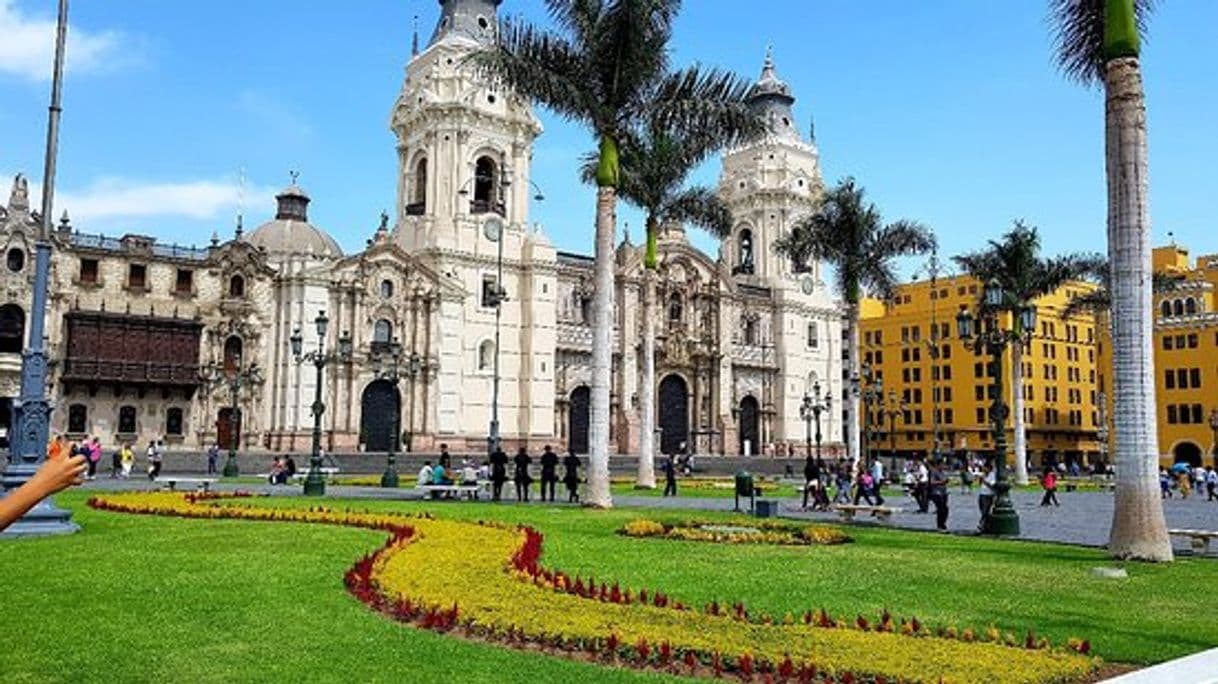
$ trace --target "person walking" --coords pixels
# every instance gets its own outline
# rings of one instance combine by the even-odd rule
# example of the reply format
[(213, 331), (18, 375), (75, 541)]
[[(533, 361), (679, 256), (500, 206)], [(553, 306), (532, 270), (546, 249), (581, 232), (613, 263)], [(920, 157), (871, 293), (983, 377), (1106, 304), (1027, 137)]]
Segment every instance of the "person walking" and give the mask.
[(541, 499), (543, 502), (547, 500), (547, 489), (549, 496), (548, 500), (552, 502), (555, 500), (555, 490), (558, 479), (557, 470), (559, 459), (552, 449), (550, 445), (545, 445), (540, 461), (542, 470), (541, 473)]
[(857, 506), (861, 498), (865, 498), (868, 505), (872, 506), (876, 505), (873, 500), (872, 494), (873, 482), (871, 474), (866, 470), (860, 470), (855, 480), (855, 491), (853, 499), (853, 505)]
[(1045, 507), (1051, 505), (1056, 506), (1060, 505), (1057, 499), (1056, 493), (1057, 487), (1057, 472), (1050, 468), (1045, 468), (1042, 477), (1042, 485), (1044, 492), (1040, 506)]
[(805, 479), (805, 484), (803, 488), (802, 503), (801, 509), (807, 511), (810, 492), (815, 504), (815, 489), (819, 484), (819, 468), (812, 456), (810, 454), (806, 459), (803, 471)]
[(980, 490), (978, 498), (978, 503), (980, 511), (980, 519), (978, 527), (978, 532), (984, 532), (988, 525), (988, 520), (992, 511), (995, 499), (996, 474), (993, 461), (986, 462), (984, 474), (980, 477)]
[(835, 476), (835, 480), (836, 490), (833, 503), (850, 503), (850, 497), (851, 481), (848, 464), (843, 461), (838, 464)]
[(121, 444), (112, 454), (112, 459), (110, 479), (115, 479), (119, 477), (122, 469), (122, 462), (121, 457), (122, 449)]
[(945, 463), (941, 460), (935, 464), (934, 468), (928, 475), (928, 498), (935, 505), (936, 526), (939, 531), (947, 531), (946, 522), (949, 514), (948, 501), (949, 478)]
[(914, 473), (915, 478), (914, 487), (914, 498), (918, 505), (917, 513), (928, 513), (930, 503), (929, 496), (930, 472), (927, 465), (923, 459), (919, 459), (916, 463)]
[(525, 447), (521, 446), (513, 460), (515, 468), (514, 474), (517, 502), (528, 502), (529, 498), (531, 483), (531, 479), (528, 468), (532, 461)]
[(568, 503), (579, 503), (579, 496), (578, 491), (579, 479), (578, 470), (580, 466), (579, 458), (571, 451), (563, 458), (564, 474), (564, 483), (568, 491)]
[(149, 480), (155, 480), (159, 474), (161, 469), (162, 463), (161, 455), (155, 440), (150, 440), (146, 454), (149, 462), (148, 471)]
[(124, 480), (129, 478), (134, 465), (135, 458), (134, 451), (130, 443), (124, 443), (120, 451), (121, 471), (121, 476)]
[(882, 494), (882, 490), (885, 479), (885, 470), (882, 462), (877, 457), (872, 463), (871, 468), (872, 492), (876, 501), (876, 505), (880, 506), (884, 506), (884, 498)]
[(503, 486), (507, 479), (506, 472), (508, 461), (508, 457), (501, 447), (497, 447), (490, 457), (492, 489), (492, 500), (496, 502), (501, 500)]
[(661, 467), (665, 476), (665, 487), (663, 491), (663, 496), (677, 496), (676, 466), (672, 454), (667, 454)]
[(214, 442), (209, 448), (207, 454), (207, 475), (213, 475), (217, 473), (217, 468), (220, 451), (218, 444)]
[(1159, 472), (1159, 480), (1161, 492), (1161, 498), (1165, 499), (1169, 499), (1173, 497), (1171, 480), (1166, 470), (1161, 468)]
[(97, 467), (101, 457), (101, 449), (100, 442), (98, 437), (94, 437), (91, 441), (86, 441), (81, 444), (79, 448), (80, 452), (86, 456), (87, 472), (86, 479), (91, 480), (95, 479)]
[(1205, 480), (1207, 491), (1207, 501), (1213, 501), (1218, 500), (1218, 473), (1213, 466), (1207, 466), (1205, 470), (1206, 475)]

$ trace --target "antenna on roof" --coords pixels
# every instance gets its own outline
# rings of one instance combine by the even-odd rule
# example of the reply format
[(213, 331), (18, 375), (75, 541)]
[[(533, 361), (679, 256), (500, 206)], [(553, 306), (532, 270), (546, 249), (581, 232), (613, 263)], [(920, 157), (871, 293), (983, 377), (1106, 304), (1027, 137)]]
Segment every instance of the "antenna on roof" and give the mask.
[(239, 167), (238, 190), (238, 211), (236, 219), (235, 234), (235, 239), (240, 240), (243, 235), (243, 219), (246, 184), (246, 175), (245, 166)]
[(419, 44), (418, 21), (418, 15), (416, 14), (413, 18), (413, 26), (412, 49), (412, 57), (417, 57), (419, 53)]

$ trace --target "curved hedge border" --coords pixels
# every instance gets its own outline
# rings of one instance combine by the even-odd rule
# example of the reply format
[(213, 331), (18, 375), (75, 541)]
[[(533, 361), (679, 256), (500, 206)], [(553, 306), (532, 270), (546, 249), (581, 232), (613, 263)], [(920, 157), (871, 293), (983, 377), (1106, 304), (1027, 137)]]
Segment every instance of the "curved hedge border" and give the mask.
[[(914, 619), (896, 621), (886, 610), (873, 624), (861, 615), (852, 620), (834, 618), (821, 610), (775, 620), (767, 616), (752, 617), (742, 604), (694, 610), (658, 591), (634, 591), (540, 566), (542, 535), (532, 528), (438, 520), (430, 516), (341, 511), (328, 508), (286, 509), (214, 504), (231, 496), (155, 493), (109, 495), (92, 498), (88, 504), (100, 510), (209, 519), (232, 519), (335, 524), (390, 532), (386, 545), (358, 561), (345, 575), (346, 587), (357, 599), (392, 619), (420, 627), (561, 656), (585, 658), (602, 663), (695, 676), (718, 676), (728, 671), (746, 681), (869, 682), (925, 681), (1041, 683), (1083, 680), (1096, 670), (1099, 660), (1085, 655), (1089, 644), (1072, 640), (1070, 649), (1054, 649), (1030, 632), (1022, 640), (991, 628), (981, 634), (940, 629), (933, 632)], [(452, 594), (454, 586), (477, 589)]]

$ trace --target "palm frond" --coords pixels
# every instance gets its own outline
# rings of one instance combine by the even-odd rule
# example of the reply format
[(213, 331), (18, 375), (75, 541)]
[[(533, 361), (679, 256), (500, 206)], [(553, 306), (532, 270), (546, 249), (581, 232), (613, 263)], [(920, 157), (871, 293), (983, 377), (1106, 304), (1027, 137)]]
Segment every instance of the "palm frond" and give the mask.
[(712, 235), (721, 239), (728, 237), (732, 233), (733, 223), (733, 216), (728, 206), (715, 191), (703, 185), (684, 189), (671, 197), (660, 214), (661, 221), (666, 222), (673, 221), (691, 224), (705, 230)]
[(648, 119), (662, 130), (681, 133), (680, 137), (691, 142), (688, 146), (691, 150), (713, 151), (761, 136), (766, 132), (766, 122), (748, 102), (750, 82), (731, 72), (695, 65), (664, 77), (658, 84), (652, 102), (648, 106)]
[[(1055, 58), (1058, 68), (1070, 79), (1086, 85), (1095, 85), (1102, 82), (1104, 58), (1105, 5), (1107, 0), (1050, 0), (1048, 21), (1052, 27)], [(1136, 25), (1140, 37), (1145, 38), (1149, 18), (1156, 6), (1158, 0), (1133, 0)]]
[(601, 105), (587, 87), (587, 67), (577, 46), (559, 35), (531, 25), (504, 18), (500, 25), (499, 41), (493, 46), (473, 53), (469, 58), (491, 76), (511, 89), (525, 94), (562, 117), (570, 120), (583, 121), (603, 117)]

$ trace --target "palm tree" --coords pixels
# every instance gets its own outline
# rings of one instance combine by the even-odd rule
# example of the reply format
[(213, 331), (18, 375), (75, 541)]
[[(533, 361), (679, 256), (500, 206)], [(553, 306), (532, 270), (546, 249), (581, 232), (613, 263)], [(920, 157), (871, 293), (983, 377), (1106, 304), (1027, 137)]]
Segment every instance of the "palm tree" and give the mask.
[[(914, 221), (900, 220), (884, 225), (878, 209), (864, 199), (864, 188), (856, 185), (853, 178), (848, 177), (825, 193), (817, 212), (795, 223), (791, 231), (774, 242), (774, 251), (804, 265), (811, 260), (825, 261), (834, 267), (837, 288), (846, 306), (848, 365), (852, 378), (859, 378), (859, 303), (866, 292), (886, 299), (891, 297), (898, 282), (892, 261), (897, 257), (925, 254), (935, 247), (935, 237), (928, 228)], [(849, 457), (856, 468), (860, 457), (859, 395), (852, 391), (847, 402), (847, 444)]]
[(692, 131), (736, 115), (742, 122), (752, 114), (736, 102), (744, 96), (737, 78), (721, 71), (690, 69), (671, 74), (668, 68), (673, 22), (681, 4), (679, 0), (624, 0), (589, 2), (585, 0), (545, 0), (555, 30), (510, 20), (501, 21), (498, 43), (473, 57), (507, 86), (567, 119), (585, 124), (597, 139), (598, 149), (595, 247), (591, 397), (589, 436), (588, 505), (607, 508), (613, 505), (609, 485), (609, 433), (613, 319), (613, 252), (616, 229), (615, 207), (620, 176), (619, 143), (631, 137), (634, 125), (646, 115)]
[[(642, 488), (655, 488), (654, 452), (655, 410), (655, 271), (657, 267), (657, 237), (660, 226), (670, 222), (687, 223), (703, 228), (719, 239), (731, 234), (732, 222), (730, 210), (714, 191), (704, 186), (685, 187), (687, 178), (697, 165), (732, 141), (764, 130), (764, 120), (758, 116), (752, 121), (739, 121), (734, 117), (727, 118), (714, 127), (695, 130), (665, 130), (665, 121), (649, 120), (621, 149), (619, 195), (646, 212), (646, 244), (643, 262), (643, 302), (642, 377), (639, 395), (641, 418), (638, 468), (636, 486)], [(588, 159), (584, 169), (585, 180), (595, 179), (596, 159)]]
[(1139, 59), (1141, 37), (1154, 4), (1154, 0), (1050, 0), (1051, 17), (1056, 29), (1057, 63), (1066, 76), (1085, 85), (1103, 84), (1106, 95), (1105, 120), (1105, 158), (1108, 193), (1108, 253), (1111, 269), (1113, 358), (1114, 362), (1114, 434), (1117, 483), (1109, 550), (1114, 557), (1152, 561), (1170, 561), (1173, 557), (1157, 485), (1158, 456), (1156, 428), (1156, 395), (1153, 348), (1152, 260), (1148, 203), (1148, 174), (1145, 100)]
[[(1017, 220), (1012, 228), (1000, 241), (990, 240), (988, 249), (954, 257), (957, 264), (971, 276), (984, 283), (996, 281), (1007, 296), (999, 311), (1012, 313), (1016, 335), (1035, 332), (1022, 330), (1022, 320), (1018, 312), (1039, 298), (1055, 291), (1068, 282), (1083, 279), (1095, 273), (1103, 260), (1099, 255), (1078, 253), (1045, 259), (1039, 256), (1041, 244), (1037, 229)], [(1013, 416), (1015, 479), (1018, 485), (1028, 484), (1026, 430), (1024, 415), (1023, 377), (1023, 344), (1013, 344), (1011, 348), (1011, 390), (1013, 394)]]

